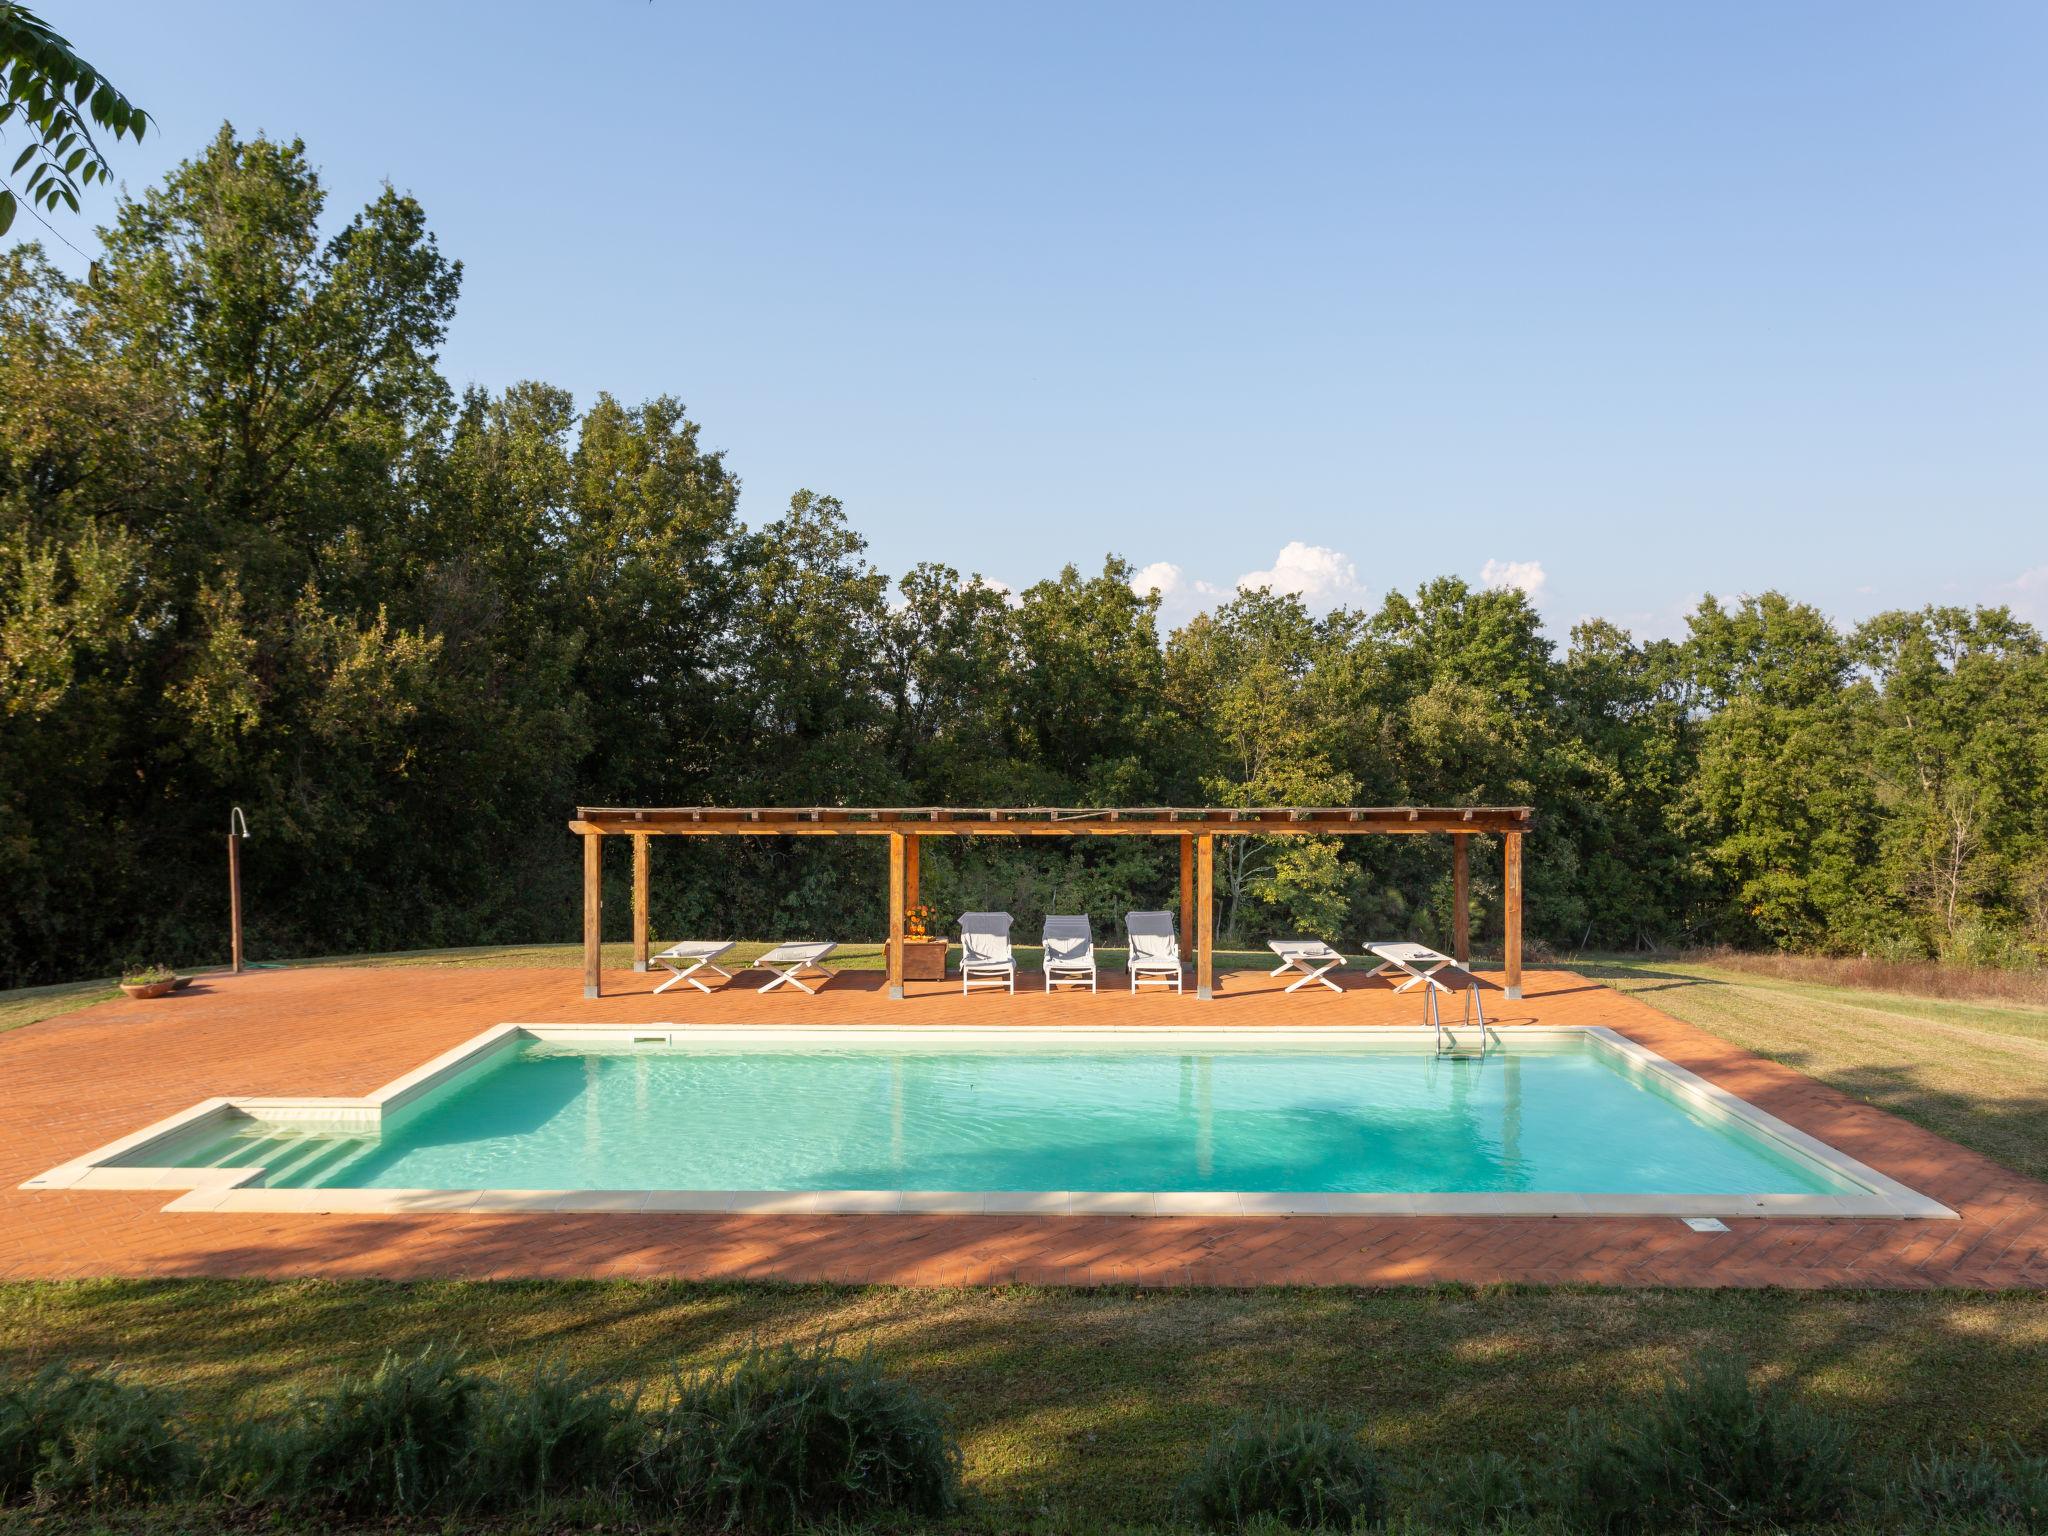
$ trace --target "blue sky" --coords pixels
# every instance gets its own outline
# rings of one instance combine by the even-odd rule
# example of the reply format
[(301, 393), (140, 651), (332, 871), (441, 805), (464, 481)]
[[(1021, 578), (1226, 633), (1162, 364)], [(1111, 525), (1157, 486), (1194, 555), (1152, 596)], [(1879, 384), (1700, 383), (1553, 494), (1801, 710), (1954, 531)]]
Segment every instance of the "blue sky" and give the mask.
[[(1890, 606), (2004, 600), (2048, 622), (2048, 6), (1873, 3), (967, 6), (628, 3), (295, 5), (45, 0), (43, 14), (155, 116), (160, 135), (115, 157), (131, 187), (199, 148), (219, 122), (305, 140), (341, 212), (389, 180), (418, 196), (467, 277), (445, 364), (458, 383), (543, 378), (589, 396), (678, 394), (743, 478), (748, 519), (766, 521), (799, 486), (840, 495), (885, 569), (936, 558), (1014, 586), (1113, 551), (1156, 573), (1175, 617), (1260, 571), (1322, 603), (1368, 601), (1442, 572), (1529, 585), (1554, 630), (1594, 613), (1667, 634), (1699, 594), (1785, 589), (1847, 619)], [(90, 221), (60, 228), (89, 250)]]

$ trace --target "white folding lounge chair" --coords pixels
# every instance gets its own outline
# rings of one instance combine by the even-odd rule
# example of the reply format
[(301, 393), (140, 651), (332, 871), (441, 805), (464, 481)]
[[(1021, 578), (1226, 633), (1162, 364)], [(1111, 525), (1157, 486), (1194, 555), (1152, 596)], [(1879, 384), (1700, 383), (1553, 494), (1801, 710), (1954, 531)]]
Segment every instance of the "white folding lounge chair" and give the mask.
[(1283, 990), (1291, 993), (1312, 982), (1317, 982), (1333, 991), (1341, 992), (1342, 988), (1328, 978), (1326, 973), (1345, 963), (1345, 958), (1324, 941), (1313, 939), (1277, 939), (1268, 941), (1268, 946), (1282, 961), (1270, 974), (1276, 976), (1295, 970), (1302, 971), (1302, 976)]
[(1369, 943), (1366, 950), (1383, 962), (1368, 974), (1375, 976), (1398, 974), (1408, 978), (1395, 987), (1396, 992), (1404, 992), (1422, 986), (1441, 991), (1453, 990), (1437, 978), (1437, 973), (1456, 966), (1453, 959), (1418, 943), (1404, 942)]
[(1086, 916), (1059, 916), (1047, 915), (1043, 932), (1043, 961), (1047, 992), (1062, 986), (1086, 986), (1092, 993), (1097, 987), (1097, 971), (1090, 921)]
[(680, 982), (686, 982), (708, 994), (710, 990), (702, 981), (695, 979), (695, 972), (707, 969), (721, 978), (730, 979), (730, 973), (714, 963), (737, 946), (734, 941), (687, 941), (673, 945), (650, 958), (650, 963), (658, 964), (674, 973), (653, 990), (657, 996)]
[(1014, 994), (1015, 988), (1015, 963), (1009, 936), (1012, 920), (1010, 914), (999, 912), (967, 912), (959, 918), (962, 947), (961, 972), (963, 994), (977, 984), (1002, 987)]
[(817, 971), (820, 976), (828, 979), (834, 974), (823, 967), (821, 961), (838, 948), (837, 942), (782, 943), (758, 958), (753, 966), (777, 972), (773, 978), (757, 990), (764, 993), (786, 983), (793, 985), (808, 994), (815, 994), (819, 988), (805, 985), (799, 974), (806, 970)]
[(1129, 949), (1128, 972), (1131, 990), (1135, 992), (1141, 984), (1169, 986), (1178, 993), (1183, 990), (1184, 973), (1176, 926), (1172, 914), (1164, 911), (1132, 912), (1125, 914), (1125, 925)]

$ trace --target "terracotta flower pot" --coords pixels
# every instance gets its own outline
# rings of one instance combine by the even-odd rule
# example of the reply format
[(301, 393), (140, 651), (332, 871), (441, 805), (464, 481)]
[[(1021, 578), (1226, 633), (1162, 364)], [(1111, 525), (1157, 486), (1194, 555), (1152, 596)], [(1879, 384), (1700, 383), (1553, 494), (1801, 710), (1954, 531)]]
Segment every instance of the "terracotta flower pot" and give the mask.
[(911, 939), (904, 941), (903, 975), (906, 980), (945, 980), (948, 941), (941, 939)]
[(120, 983), (120, 988), (128, 997), (136, 999), (151, 999), (166, 996), (179, 986), (179, 981), (175, 978), (169, 980), (140, 984)]

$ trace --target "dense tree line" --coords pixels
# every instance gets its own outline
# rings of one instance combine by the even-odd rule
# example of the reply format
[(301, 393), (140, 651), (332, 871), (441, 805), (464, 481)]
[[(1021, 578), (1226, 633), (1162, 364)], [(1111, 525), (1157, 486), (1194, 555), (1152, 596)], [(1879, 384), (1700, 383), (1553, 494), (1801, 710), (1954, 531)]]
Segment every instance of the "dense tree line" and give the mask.
[[(222, 133), (205, 152), (117, 211), (90, 282), (70, 282), (28, 244), (0, 256), (0, 885), (0, 980), (98, 973), (129, 957), (200, 961), (223, 953), (226, 809), (243, 804), (259, 832), (246, 860), (252, 953), (264, 955), (571, 937), (579, 863), (564, 824), (575, 803), (1534, 803), (1542, 819), (1529, 847), (1530, 933), (1558, 949), (1708, 941), (2029, 963), (2048, 949), (2048, 660), (2040, 635), (1999, 608), (1887, 613), (1849, 630), (1779, 594), (1700, 604), (1684, 640), (1640, 642), (1600, 621), (1553, 645), (1523, 595), (1442, 578), (1367, 611), (1312, 615), (1293, 597), (1253, 591), (1166, 635), (1119, 558), (1012, 593), (937, 563), (881, 573), (835, 499), (805, 491), (763, 526), (741, 520), (738, 479), (675, 399), (578, 401), (541, 382), (455, 394), (436, 364), (461, 279), (412, 199), (389, 191), (322, 238), (323, 192), (298, 146)], [(656, 919), (661, 934), (874, 937), (882, 929), (880, 851), (861, 840), (660, 846)], [(1220, 873), (1226, 931), (1442, 936), (1449, 906), (1448, 852), (1438, 839), (1233, 845)], [(1172, 849), (1114, 841), (939, 850), (925, 879), (936, 905), (1114, 912), (1169, 896)], [(1496, 927), (1497, 859), (1478, 859), (1479, 931)]]

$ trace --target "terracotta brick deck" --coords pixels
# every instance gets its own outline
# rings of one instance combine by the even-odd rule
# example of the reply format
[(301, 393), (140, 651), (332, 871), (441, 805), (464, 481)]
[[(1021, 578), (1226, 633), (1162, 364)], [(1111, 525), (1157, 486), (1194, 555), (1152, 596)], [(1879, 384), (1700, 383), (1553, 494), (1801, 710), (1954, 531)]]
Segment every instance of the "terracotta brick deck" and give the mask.
[(998, 1217), (525, 1214), (281, 1215), (163, 1213), (169, 1193), (19, 1191), (19, 1182), (213, 1094), (363, 1094), (499, 1021), (1233, 1024), (1417, 1024), (1418, 1001), (1353, 975), (1343, 996), (1317, 990), (1284, 997), (1263, 974), (1230, 973), (1216, 1002), (1105, 991), (963, 998), (950, 986), (922, 985), (900, 1004), (879, 997), (879, 975), (845, 972), (816, 997), (742, 990), (650, 996), (653, 978), (617, 972), (606, 979), (620, 994), (586, 1003), (572, 970), (317, 969), (211, 978), (158, 1003), (118, 1001), (0, 1035), (7, 1113), (0, 1131), (0, 1276), (245, 1275), (769, 1277), (894, 1283), (1417, 1284), (1441, 1281), (1761, 1286), (2038, 1287), (2048, 1284), (2048, 1188), (1601, 986), (1561, 972), (1531, 972), (1524, 1001), (1489, 1000), (1495, 1023), (1605, 1024), (1959, 1211), (1961, 1222), (1747, 1219), (1725, 1234), (1694, 1234), (1675, 1219)]

